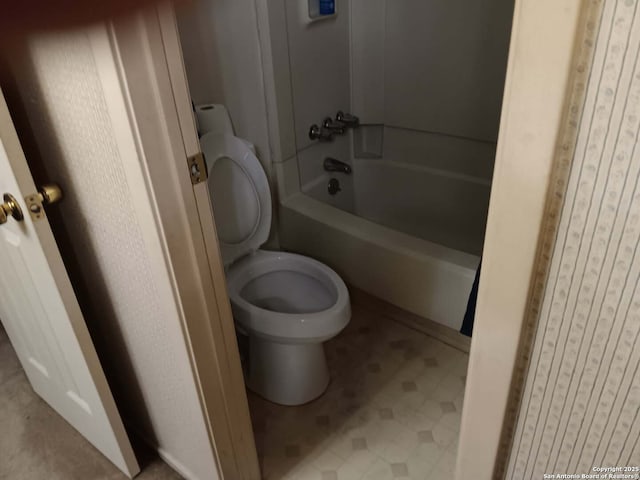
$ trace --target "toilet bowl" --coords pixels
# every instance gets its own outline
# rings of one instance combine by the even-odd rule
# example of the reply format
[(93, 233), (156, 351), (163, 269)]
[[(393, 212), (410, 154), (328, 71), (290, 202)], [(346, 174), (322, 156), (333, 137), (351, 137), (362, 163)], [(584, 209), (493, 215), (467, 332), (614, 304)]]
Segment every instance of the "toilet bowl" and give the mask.
[(348, 290), (342, 279), (329, 267), (308, 257), (290, 253), (259, 250), (269, 237), (272, 209), (268, 180), (256, 156), (245, 142), (230, 134), (208, 133), (200, 138), (202, 150), (205, 156), (209, 175), (208, 181), (223, 262), (226, 269), (228, 290), (237, 331), (248, 336), (249, 347), (245, 364), (245, 378), (248, 388), (269, 400), (283, 405), (299, 405), (315, 399), (325, 391), (330, 379), (322, 343), (336, 335), (349, 323), (351, 313)]

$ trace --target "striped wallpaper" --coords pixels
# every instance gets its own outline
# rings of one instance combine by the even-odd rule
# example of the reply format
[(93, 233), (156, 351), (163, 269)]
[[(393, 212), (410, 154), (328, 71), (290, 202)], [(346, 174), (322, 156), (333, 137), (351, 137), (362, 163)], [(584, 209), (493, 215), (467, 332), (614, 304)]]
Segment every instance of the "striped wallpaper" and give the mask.
[(640, 149), (637, 144), (640, 125), (640, 11), (637, 0), (591, 0), (585, 2), (585, 30), (577, 45), (573, 87), (570, 91), (567, 126), (560, 139), (557, 167), (550, 196), (548, 228), (543, 236), (541, 263), (540, 287), (532, 301), (533, 322), (523, 346), (528, 361), (522, 368), (523, 382), (515, 432), (505, 432), (511, 442), (505, 478), (516, 480), (542, 479), (544, 473), (591, 474), (593, 467), (640, 465), (640, 250)]

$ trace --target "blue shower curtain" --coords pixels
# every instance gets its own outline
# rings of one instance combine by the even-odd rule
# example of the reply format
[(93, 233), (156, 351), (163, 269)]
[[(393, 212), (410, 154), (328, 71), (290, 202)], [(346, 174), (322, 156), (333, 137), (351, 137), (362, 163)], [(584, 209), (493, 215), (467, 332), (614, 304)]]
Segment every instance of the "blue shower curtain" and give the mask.
[(460, 332), (465, 335), (470, 337), (472, 336), (474, 321), (476, 306), (478, 290), (479, 278), (480, 274), (481, 262), (478, 266), (473, 284), (469, 297), (465, 314)]

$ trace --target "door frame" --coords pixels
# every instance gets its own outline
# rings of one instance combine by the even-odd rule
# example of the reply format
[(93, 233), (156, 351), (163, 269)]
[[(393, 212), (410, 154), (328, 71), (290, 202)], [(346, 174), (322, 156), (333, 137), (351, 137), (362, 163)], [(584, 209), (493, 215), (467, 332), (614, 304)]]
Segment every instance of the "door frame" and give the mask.
[[(567, 99), (572, 77), (572, 63), (585, 7), (580, 0), (516, 0), (484, 251), (459, 444), (456, 472), (457, 480), (498, 478), (505, 424), (512, 421), (514, 376), (520, 359), (520, 342), (527, 323), (531, 321), (532, 293), (544, 255), (545, 223), (552, 176), (558, 150), (559, 135), (567, 117)], [(173, 291), (183, 308), (185, 336), (191, 349), (192, 361), (210, 434), (225, 479), (259, 479), (260, 473), (231, 312), (206, 183), (192, 185), (185, 158), (199, 152), (174, 12), (167, 4), (111, 26), (112, 47), (117, 51), (122, 88), (128, 94), (129, 112), (136, 126), (149, 189), (155, 194), (158, 227), (165, 233), (166, 252), (173, 269)]]
[(174, 13), (170, 5), (164, 4), (107, 25), (110, 49), (116, 61), (116, 73), (125, 96), (131, 127), (135, 133), (144, 176), (155, 211), (155, 223), (163, 236), (165, 257), (170, 270), (173, 294), (181, 310), (183, 332), (187, 345), (209, 436), (216, 453), (221, 479), (256, 480), (261, 477), (232, 315), (210, 202), (207, 182), (193, 186), (186, 159), (200, 150), (188, 92)]
[(495, 164), (476, 310), (474, 332), (471, 344), (456, 468), (456, 480), (487, 479), (502, 479), (511, 444), (510, 431), (517, 418), (520, 399), (519, 389), (526, 367), (526, 334), (529, 326), (537, 321), (536, 295), (545, 282), (547, 259), (553, 240), (553, 198), (556, 192), (555, 173), (560, 157), (567, 156), (563, 142), (565, 130), (570, 129), (569, 101), (579, 70), (574, 63), (581, 44), (587, 10), (597, 3), (577, 0), (516, 0)]

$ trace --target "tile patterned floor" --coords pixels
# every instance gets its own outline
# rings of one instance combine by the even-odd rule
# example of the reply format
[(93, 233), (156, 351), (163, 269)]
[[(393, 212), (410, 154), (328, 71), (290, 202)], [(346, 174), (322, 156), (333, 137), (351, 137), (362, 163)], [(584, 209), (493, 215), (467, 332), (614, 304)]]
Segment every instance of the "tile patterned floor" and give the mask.
[(249, 399), (263, 475), (266, 480), (379, 480), (396, 479), (445, 480), (453, 478), (453, 473), (466, 374), (468, 355), (441, 342), (395, 322), (380, 312), (355, 303), (351, 323), (340, 335), (327, 343), (326, 348), (332, 381), (326, 393), (317, 400), (300, 407), (278, 406), (250, 393)]

